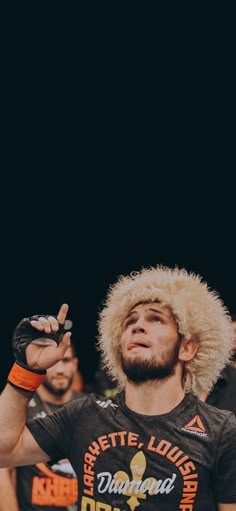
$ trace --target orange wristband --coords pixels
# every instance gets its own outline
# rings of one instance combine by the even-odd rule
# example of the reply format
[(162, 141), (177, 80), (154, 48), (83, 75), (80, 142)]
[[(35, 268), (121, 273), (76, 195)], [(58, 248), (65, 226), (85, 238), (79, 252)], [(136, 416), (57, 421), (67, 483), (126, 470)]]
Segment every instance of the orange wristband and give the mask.
[(34, 392), (40, 385), (44, 379), (47, 371), (35, 370), (33, 368), (29, 368), (26, 366), (24, 366), (18, 362), (15, 362), (9, 374), (7, 379), (8, 383), (17, 389), (30, 392)]

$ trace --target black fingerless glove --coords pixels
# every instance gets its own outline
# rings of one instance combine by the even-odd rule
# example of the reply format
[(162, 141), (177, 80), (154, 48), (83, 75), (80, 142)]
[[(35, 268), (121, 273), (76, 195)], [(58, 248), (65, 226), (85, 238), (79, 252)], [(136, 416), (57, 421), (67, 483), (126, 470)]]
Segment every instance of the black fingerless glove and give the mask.
[(42, 331), (37, 330), (31, 325), (30, 321), (34, 320), (38, 321), (40, 317), (48, 318), (48, 315), (35, 315), (28, 318), (23, 318), (17, 326), (14, 332), (12, 342), (13, 350), (16, 361), (27, 365), (26, 356), (25, 354), (27, 346), (34, 340), (44, 337), (52, 340), (59, 344), (64, 332), (64, 325), (59, 324), (59, 329), (57, 332), (53, 332), (49, 334)]
[[(50, 334), (35, 329), (30, 323), (30, 321), (39, 319), (43, 315), (35, 315), (29, 318), (24, 318), (17, 326), (14, 332), (12, 342), (13, 350), (16, 361), (13, 366), (8, 376), (8, 383), (15, 388), (27, 395), (34, 392), (42, 382), (46, 374), (46, 370), (35, 369), (28, 366), (27, 364), (25, 352), (28, 345), (33, 341), (39, 338), (43, 337), (54, 340), (58, 345), (64, 333), (64, 325), (59, 324), (59, 330)], [(49, 318), (44, 315), (43, 317)]]

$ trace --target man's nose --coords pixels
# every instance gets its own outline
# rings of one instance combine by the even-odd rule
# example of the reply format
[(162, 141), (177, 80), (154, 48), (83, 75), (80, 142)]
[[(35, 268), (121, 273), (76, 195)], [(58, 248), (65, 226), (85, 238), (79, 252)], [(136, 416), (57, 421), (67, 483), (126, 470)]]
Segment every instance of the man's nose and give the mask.
[(135, 333), (141, 332), (145, 332), (145, 328), (144, 324), (142, 320), (138, 320), (132, 327), (132, 332)]

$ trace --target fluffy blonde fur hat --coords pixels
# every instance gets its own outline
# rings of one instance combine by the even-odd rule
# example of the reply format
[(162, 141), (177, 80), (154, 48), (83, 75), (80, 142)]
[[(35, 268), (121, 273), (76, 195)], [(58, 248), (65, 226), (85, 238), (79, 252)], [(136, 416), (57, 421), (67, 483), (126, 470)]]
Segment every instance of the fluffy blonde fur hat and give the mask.
[(121, 276), (116, 284), (110, 287), (105, 305), (100, 315), (99, 322), (98, 348), (101, 352), (104, 365), (112, 377), (117, 381), (120, 388), (124, 388), (125, 378), (121, 364), (120, 340), (123, 322), (130, 310), (140, 302), (149, 302), (157, 301), (169, 307), (178, 324), (180, 334), (187, 338), (194, 338), (199, 345), (199, 349), (193, 360), (185, 364), (185, 392), (191, 391), (196, 394), (202, 391), (209, 391), (217, 379), (224, 365), (228, 362), (233, 341), (233, 336), (230, 316), (226, 308), (216, 292), (209, 289), (207, 285), (200, 276), (193, 273), (189, 273), (184, 269), (157, 266), (145, 269), (139, 272), (133, 272), (128, 276)]

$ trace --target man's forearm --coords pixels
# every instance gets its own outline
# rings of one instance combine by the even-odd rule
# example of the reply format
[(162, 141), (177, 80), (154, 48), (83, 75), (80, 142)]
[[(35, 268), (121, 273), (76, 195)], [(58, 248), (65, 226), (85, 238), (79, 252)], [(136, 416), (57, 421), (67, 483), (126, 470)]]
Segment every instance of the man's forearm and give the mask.
[(15, 329), (12, 342), (15, 361), (8, 376), (8, 383), (0, 397), (0, 467), (9, 467), (48, 461), (49, 457), (41, 448), (30, 432), (25, 426), (27, 407), (29, 401), (46, 376), (46, 371), (63, 358), (66, 351), (70, 345), (70, 332), (64, 333), (64, 325), (68, 310), (68, 305), (63, 303), (57, 316), (33, 316), (29, 318), (24, 318)]
[(7, 384), (0, 397), (0, 430), (2, 433), (0, 436), (0, 467), (8, 466), (4, 464), (4, 462), (17, 445), (25, 425), (27, 405), (31, 396), (26, 396), (12, 387), (11, 385)]
[(0, 469), (0, 511), (19, 511), (18, 501), (16, 492), (15, 469)]

